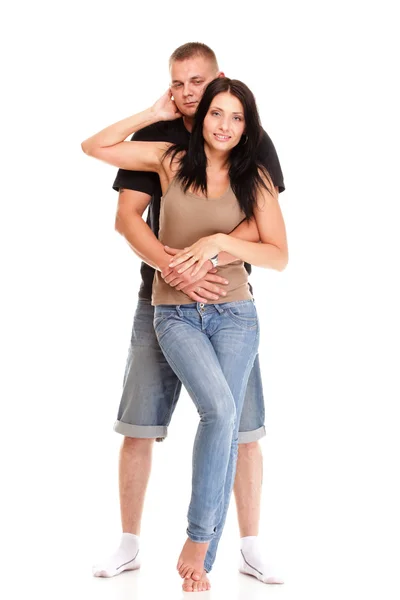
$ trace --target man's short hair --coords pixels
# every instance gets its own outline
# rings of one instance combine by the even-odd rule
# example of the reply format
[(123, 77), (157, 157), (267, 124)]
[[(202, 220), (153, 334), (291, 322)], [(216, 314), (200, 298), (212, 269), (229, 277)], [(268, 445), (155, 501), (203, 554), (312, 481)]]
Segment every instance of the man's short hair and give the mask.
[(216, 56), (213, 50), (206, 45), (202, 43), (196, 42), (191, 42), (180, 46), (171, 54), (169, 61), (169, 66), (171, 67), (173, 62), (178, 61), (182, 61), (198, 56), (202, 57), (209, 60), (214, 63), (215, 69), (218, 70), (218, 65), (217, 61)]

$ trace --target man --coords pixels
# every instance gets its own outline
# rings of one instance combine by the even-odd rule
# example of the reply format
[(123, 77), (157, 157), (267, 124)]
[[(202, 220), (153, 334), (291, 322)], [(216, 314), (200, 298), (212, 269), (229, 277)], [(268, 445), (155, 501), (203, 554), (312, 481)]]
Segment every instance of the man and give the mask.
[[(136, 569), (140, 567), (139, 537), (145, 494), (150, 474), (154, 439), (160, 441), (166, 437), (167, 429), (179, 396), (181, 384), (163, 356), (153, 330), (153, 310), (151, 296), (154, 269), (158, 269), (167, 283), (183, 291), (195, 302), (205, 302), (217, 299), (224, 294), (224, 279), (219, 276), (210, 260), (195, 278), (189, 276), (190, 269), (182, 274), (178, 274), (179, 267), (172, 269), (168, 266), (176, 249), (165, 249), (158, 240), (161, 190), (157, 174), (119, 170), (113, 188), (120, 191), (115, 227), (143, 261), (141, 268), (142, 282), (139, 293), (139, 301), (134, 320), (132, 339), (124, 380), (124, 387), (117, 420), (114, 429), (124, 436), (120, 454), (120, 468), (119, 472), (121, 517), (123, 532), (120, 546), (110, 558), (94, 567), (93, 572), (95, 576), (111, 577), (129, 569)], [(264, 404), (259, 363), (257, 357), (249, 382), (240, 425), (238, 462), (234, 489), (241, 539), (239, 570), (267, 583), (279, 583), (261, 556), (257, 538), (259, 525), (262, 475), (262, 455), (258, 440), (265, 435), (264, 420)], [(190, 43), (177, 48), (170, 58), (171, 86), (167, 98), (172, 94), (177, 110), (183, 117), (172, 121), (156, 123), (134, 134), (136, 141), (165, 141), (184, 145), (188, 142), (197, 106), (205, 88), (211, 80), (224, 75), (219, 69), (214, 52), (204, 44)], [(270, 138), (265, 133), (259, 151), (260, 159), (267, 168), (278, 191), (284, 191), (283, 177), (276, 152)], [(230, 235), (258, 242), (258, 231), (244, 221)], [(209, 587), (207, 577), (204, 573), (201, 583), (185, 579), (184, 591), (198, 591)], [(141, 217), (148, 206), (147, 223)], [(223, 257), (229, 262), (236, 259)]]

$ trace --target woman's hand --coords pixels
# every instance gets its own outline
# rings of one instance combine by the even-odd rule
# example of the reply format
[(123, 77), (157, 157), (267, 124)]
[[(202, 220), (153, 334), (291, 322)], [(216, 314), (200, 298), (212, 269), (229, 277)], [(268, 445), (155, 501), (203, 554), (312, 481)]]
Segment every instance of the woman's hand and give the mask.
[(169, 267), (175, 267), (184, 263), (178, 270), (178, 273), (182, 273), (194, 265), (195, 266), (191, 273), (192, 278), (198, 273), (206, 261), (213, 257), (223, 250), (222, 245), (222, 237), (220, 233), (206, 237), (200, 238), (196, 243), (189, 247), (185, 248), (175, 256), (173, 260), (169, 263)]
[(175, 103), (172, 99), (172, 94), (169, 88), (153, 106), (152, 109), (155, 113), (159, 120), (163, 120), (168, 121), (176, 119), (182, 117), (182, 115), (179, 111)]
[[(212, 264), (209, 265), (207, 260), (202, 268), (198, 272), (196, 276), (192, 277), (188, 269), (181, 273), (178, 273), (179, 266), (174, 268), (168, 267), (162, 270), (161, 271), (161, 275), (165, 282), (179, 291), (205, 278), (214, 283), (225, 285), (229, 283), (226, 279), (217, 275), (217, 268), (212, 268)], [(165, 245), (165, 251), (172, 256), (178, 255), (181, 251), (180, 249), (171, 248)], [(182, 268), (185, 268), (185, 263), (182, 263)], [(207, 277), (211, 275), (214, 277)]]

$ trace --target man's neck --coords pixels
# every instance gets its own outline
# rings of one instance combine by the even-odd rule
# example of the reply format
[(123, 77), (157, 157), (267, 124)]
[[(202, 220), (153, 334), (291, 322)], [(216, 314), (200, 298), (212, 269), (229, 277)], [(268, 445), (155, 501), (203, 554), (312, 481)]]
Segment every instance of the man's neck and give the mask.
[(183, 122), (185, 127), (189, 133), (191, 133), (193, 127), (194, 121), (193, 117), (191, 117), (183, 116)]

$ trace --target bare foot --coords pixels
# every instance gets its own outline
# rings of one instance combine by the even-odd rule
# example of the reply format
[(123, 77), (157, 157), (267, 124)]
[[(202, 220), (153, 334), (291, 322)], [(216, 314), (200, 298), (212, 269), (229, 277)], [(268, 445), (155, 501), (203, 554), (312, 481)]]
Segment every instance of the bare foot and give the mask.
[(208, 578), (206, 571), (203, 571), (203, 575), (199, 581), (194, 581), (191, 579), (185, 579), (182, 587), (183, 591), (188, 592), (194, 592), (207, 591), (211, 589), (211, 584)]
[(181, 577), (187, 579), (191, 579), (198, 582), (201, 579), (204, 568), (204, 562), (209, 544), (209, 542), (202, 543), (194, 542), (188, 538), (184, 545), (180, 556), (178, 560), (177, 569)]

